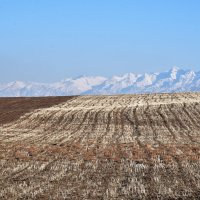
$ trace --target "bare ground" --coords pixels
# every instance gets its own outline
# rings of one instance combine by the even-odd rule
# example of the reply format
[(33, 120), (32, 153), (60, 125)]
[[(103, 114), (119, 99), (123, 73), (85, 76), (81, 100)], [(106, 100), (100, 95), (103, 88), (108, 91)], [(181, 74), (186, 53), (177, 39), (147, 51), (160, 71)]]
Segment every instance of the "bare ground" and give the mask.
[(110, 199), (198, 199), (200, 195), (200, 107), (200, 93), (181, 93), (179, 94), (155, 94), (133, 95), (93, 96), (30, 98), (0, 98), (0, 199)]

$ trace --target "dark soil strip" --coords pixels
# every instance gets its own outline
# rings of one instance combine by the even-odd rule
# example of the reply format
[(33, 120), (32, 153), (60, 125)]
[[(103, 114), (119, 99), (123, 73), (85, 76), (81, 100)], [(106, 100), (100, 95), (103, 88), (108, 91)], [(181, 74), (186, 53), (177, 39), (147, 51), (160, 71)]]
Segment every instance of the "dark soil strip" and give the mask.
[(77, 98), (77, 96), (61, 96), (57, 97), (12, 97), (0, 98), (0, 125), (12, 122), (18, 119), (23, 115), (27, 113), (31, 112), (36, 109), (42, 108), (46, 108), (71, 100), (75, 98)]

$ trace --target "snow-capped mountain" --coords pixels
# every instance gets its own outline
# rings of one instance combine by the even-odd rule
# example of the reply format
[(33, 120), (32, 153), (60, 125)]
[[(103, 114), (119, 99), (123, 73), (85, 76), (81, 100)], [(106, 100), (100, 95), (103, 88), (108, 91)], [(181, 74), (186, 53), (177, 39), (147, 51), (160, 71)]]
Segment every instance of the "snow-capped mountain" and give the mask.
[(61, 96), (74, 95), (97, 94), (120, 94), (143, 93), (172, 92), (179, 92), (200, 91), (200, 72), (195, 72), (191, 70), (185, 70), (174, 67), (170, 70), (165, 72), (157, 73), (152, 73), (138, 74), (130, 73), (120, 76), (114, 76), (110, 78), (98, 76), (93, 77), (87, 76), (82, 76), (75, 78), (70, 78), (63, 80), (59, 82), (49, 84), (45, 83), (25, 82), (17, 81), (5, 84), (0, 84), (0, 96), (4, 97), (7, 96)]

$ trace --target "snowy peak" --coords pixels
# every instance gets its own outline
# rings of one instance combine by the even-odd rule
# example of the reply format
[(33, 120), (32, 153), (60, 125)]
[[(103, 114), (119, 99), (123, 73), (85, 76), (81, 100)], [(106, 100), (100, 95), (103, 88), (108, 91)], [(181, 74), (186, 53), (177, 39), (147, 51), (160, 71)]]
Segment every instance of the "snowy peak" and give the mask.
[(173, 80), (176, 79), (177, 74), (180, 69), (177, 67), (173, 67), (170, 71), (171, 77)]
[(26, 84), (24, 82), (20, 81), (16, 81), (9, 83), (10, 87), (14, 89), (17, 88), (22, 88), (26, 86)]
[(52, 84), (25, 82), (17, 81), (5, 84), (0, 84), (0, 96), (63, 96), (72, 95), (95, 94), (121, 94), (138, 93), (142, 93), (169, 92), (200, 91), (200, 72), (195, 72), (191, 70), (184, 70), (177, 67), (174, 67), (168, 71), (157, 73), (149, 73), (139, 74), (129, 73), (119, 76), (113, 76), (110, 78), (99, 76), (81, 76), (74, 78), (68, 78), (56, 83), (50, 83)]

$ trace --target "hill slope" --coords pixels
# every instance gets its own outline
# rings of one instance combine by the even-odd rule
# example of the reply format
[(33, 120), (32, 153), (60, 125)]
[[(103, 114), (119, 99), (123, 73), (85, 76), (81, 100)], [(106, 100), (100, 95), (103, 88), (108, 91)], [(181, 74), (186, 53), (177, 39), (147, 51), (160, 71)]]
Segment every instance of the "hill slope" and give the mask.
[[(107, 96), (79, 96), (52, 102), (49, 107), (43, 106), (24, 111), (22, 115), (18, 115), (11, 122), (8, 117), (14, 114), (12, 108), (4, 112), (5, 106), (0, 106), (0, 120), (2, 124), (0, 128), (0, 191), (0, 197), (6, 199), (26, 198), (39, 199), (93, 199), (177, 199), (199, 198), (200, 192), (200, 167), (199, 163), (200, 143), (200, 93), (181, 93), (179, 94), (119, 95)], [(23, 109), (24, 99), (15, 98), (19, 108)], [(14, 99), (7, 99), (7, 103)], [(47, 100), (52, 101), (48, 96)]]

